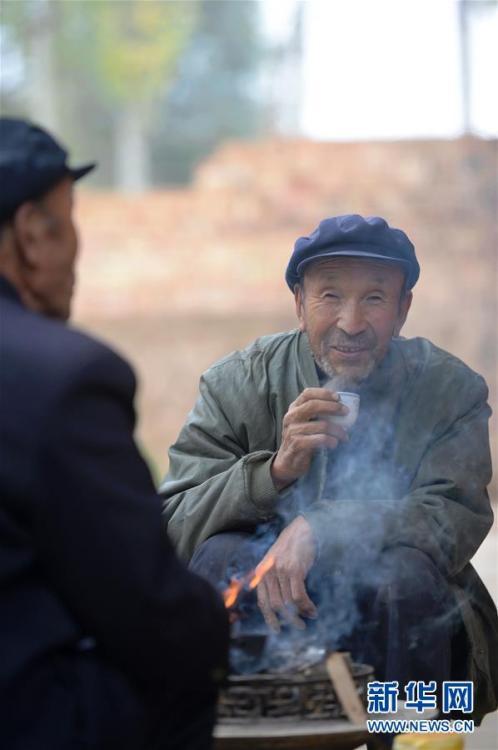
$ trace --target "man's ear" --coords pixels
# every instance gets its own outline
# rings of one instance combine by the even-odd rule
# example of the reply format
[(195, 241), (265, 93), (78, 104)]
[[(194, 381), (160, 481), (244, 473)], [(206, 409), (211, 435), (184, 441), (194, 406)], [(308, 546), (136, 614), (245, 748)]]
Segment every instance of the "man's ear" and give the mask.
[(302, 284), (296, 284), (294, 287), (294, 293), (296, 309), (296, 314), (298, 318), (299, 322), (299, 328), (302, 332), (306, 330), (305, 322), (304, 309), (304, 293)]
[(35, 268), (39, 263), (40, 250), (42, 246), (42, 241), (45, 237), (48, 231), (48, 224), (46, 219), (36, 205), (31, 202), (26, 202), (18, 208), (12, 222), (14, 234), (16, 241), (16, 249), (19, 255), (19, 259), (26, 267)]
[(413, 295), (411, 291), (404, 294), (400, 301), (399, 308), (398, 318), (393, 332), (393, 336), (399, 336), (403, 326), (407, 318), (408, 313), (412, 303)]

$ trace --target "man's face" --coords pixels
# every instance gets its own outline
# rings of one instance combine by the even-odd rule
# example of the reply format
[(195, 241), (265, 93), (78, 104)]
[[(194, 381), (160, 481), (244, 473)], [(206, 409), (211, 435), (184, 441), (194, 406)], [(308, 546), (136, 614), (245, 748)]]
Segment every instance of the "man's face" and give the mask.
[(340, 257), (312, 263), (305, 273), (303, 285), (296, 288), (296, 307), (301, 329), (307, 333), (315, 360), (324, 372), (331, 377), (339, 376), (346, 383), (359, 383), (367, 377), (386, 354), (392, 335), (398, 335), (405, 320), (411, 303), (411, 292), (403, 295), (404, 273), (397, 265), (375, 260)]
[(78, 246), (78, 238), (72, 216), (73, 202), (73, 180), (67, 177), (35, 204), (35, 209), (38, 213), (36, 229), (31, 239), (33, 246), (27, 257), (32, 262), (29, 276), (30, 290), (35, 307), (38, 311), (50, 316), (66, 320), (69, 316), (75, 278), (75, 263)]

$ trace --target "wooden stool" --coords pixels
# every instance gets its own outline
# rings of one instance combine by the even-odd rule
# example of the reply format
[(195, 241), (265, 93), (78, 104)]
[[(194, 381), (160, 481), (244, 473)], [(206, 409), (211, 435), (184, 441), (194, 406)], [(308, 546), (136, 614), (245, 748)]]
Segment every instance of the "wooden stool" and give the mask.
[(386, 747), (381, 740), (368, 733), (365, 726), (356, 726), (345, 720), (332, 720), (316, 721), (290, 720), (280, 721), (266, 719), (244, 724), (219, 724), (215, 729), (215, 750), (354, 750), (367, 743), (369, 750), (382, 750)]
[[(389, 750), (392, 740), (368, 732), (365, 724), (356, 724), (344, 719), (314, 720), (300, 720), (256, 719), (252, 722), (240, 723), (219, 723), (215, 728), (214, 736), (215, 740), (214, 750), (355, 750), (366, 743), (368, 750)], [(371, 719), (396, 719), (401, 720), (414, 718), (413, 711), (406, 709), (403, 701), (399, 701), (396, 714), (370, 714)], [(434, 719), (437, 715), (437, 710), (427, 709), (416, 715), (416, 719)]]

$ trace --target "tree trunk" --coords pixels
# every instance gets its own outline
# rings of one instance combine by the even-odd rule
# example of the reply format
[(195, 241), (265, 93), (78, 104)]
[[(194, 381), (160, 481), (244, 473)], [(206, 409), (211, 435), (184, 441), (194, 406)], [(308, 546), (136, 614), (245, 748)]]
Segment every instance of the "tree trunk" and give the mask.
[(28, 69), (27, 104), (29, 114), (33, 121), (45, 127), (56, 134), (60, 134), (60, 126), (57, 102), (58, 91), (56, 79), (54, 48), (55, 27), (57, 22), (56, 8), (43, 1), (36, 9), (36, 14), (32, 21), (28, 39), (29, 48), (28, 57)]
[(132, 105), (125, 105), (116, 119), (115, 134), (115, 185), (121, 191), (131, 193), (143, 192), (150, 187), (150, 174), (149, 153), (144, 118), (141, 111)]
[(459, 18), (460, 52), (460, 69), (462, 100), (462, 123), (464, 135), (469, 135), (471, 131), (471, 81), (470, 58), (470, 32), (469, 28), (470, 22), (470, 13), (471, 9), (468, 0), (461, 0), (458, 6)]

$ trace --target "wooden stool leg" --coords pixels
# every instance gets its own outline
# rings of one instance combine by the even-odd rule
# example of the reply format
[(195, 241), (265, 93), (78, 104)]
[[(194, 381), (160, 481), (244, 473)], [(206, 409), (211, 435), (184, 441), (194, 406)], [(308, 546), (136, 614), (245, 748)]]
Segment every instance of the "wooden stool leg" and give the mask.
[(394, 737), (378, 736), (372, 736), (366, 744), (368, 750), (390, 750)]

